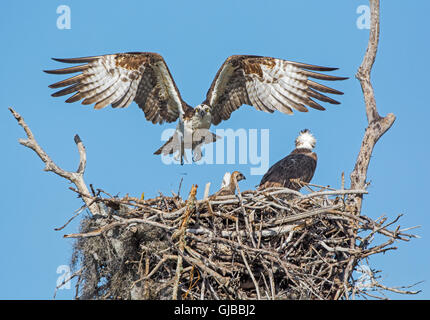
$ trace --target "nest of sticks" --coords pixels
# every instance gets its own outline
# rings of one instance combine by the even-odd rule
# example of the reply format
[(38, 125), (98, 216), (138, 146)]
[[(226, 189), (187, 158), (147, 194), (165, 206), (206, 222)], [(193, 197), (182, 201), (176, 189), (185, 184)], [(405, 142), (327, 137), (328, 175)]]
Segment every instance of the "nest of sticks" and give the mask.
[(395, 226), (400, 216), (390, 222), (384, 217), (375, 220), (355, 213), (353, 207), (348, 205), (350, 197), (362, 196), (365, 191), (357, 190), (322, 190), (304, 194), (288, 189), (273, 188), (240, 192), (236, 195), (196, 199), (197, 186), (193, 186), (186, 201), (175, 194), (169, 197), (161, 195), (153, 199), (143, 200), (127, 196), (122, 198), (109, 196), (100, 190), (92, 196), (92, 201), (97, 204), (104, 214), (95, 216), (90, 215), (82, 219), (79, 233), (64, 235), (68, 238), (76, 238), (72, 262), (75, 272), (71, 278), (76, 277), (76, 299), (189, 299), (193, 300), (212, 299), (349, 299), (361, 296), (377, 296), (387, 290), (403, 293), (417, 293), (396, 288), (388, 288), (378, 282), (377, 271), (369, 267), (367, 257), (397, 248), (391, 245), (397, 240), (407, 241), (414, 236)]

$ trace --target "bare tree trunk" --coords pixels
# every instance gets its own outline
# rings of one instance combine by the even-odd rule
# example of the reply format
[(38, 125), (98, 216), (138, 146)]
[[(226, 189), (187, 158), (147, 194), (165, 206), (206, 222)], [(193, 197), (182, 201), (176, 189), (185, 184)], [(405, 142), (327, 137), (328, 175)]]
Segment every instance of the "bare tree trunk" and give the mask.
[[(369, 39), (366, 52), (361, 64), (355, 76), (359, 81), (361, 85), (364, 97), (365, 107), (368, 124), (362, 141), (360, 150), (353, 170), (350, 176), (351, 182), (350, 189), (366, 189), (367, 185), (367, 172), (373, 150), (376, 143), (382, 136), (391, 127), (395, 120), (395, 115), (391, 113), (385, 117), (381, 117), (378, 112), (373, 88), (370, 78), (373, 65), (375, 61), (379, 42), (380, 22), (380, 0), (369, 0), (370, 4), (371, 19)], [(345, 269), (343, 277), (343, 283), (336, 292), (335, 299), (343, 297), (348, 298), (349, 289), (348, 284), (358, 260), (353, 254), (348, 258), (348, 263)], [(361, 214), (363, 194), (356, 194), (351, 197), (353, 212), (357, 215)], [(357, 236), (357, 230), (351, 231), (350, 248), (352, 250), (357, 248), (356, 238)]]
[[(351, 182), (351, 189), (364, 189), (366, 185), (367, 172), (373, 149), (376, 143), (389, 128), (391, 127), (395, 120), (395, 115), (391, 113), (385, 117), (381, 117), (377, 110), (374, 92), (370, 79), (371, 70), (375, 60), (379, 41), (380, 11), (380, 5), (379, 0), (370, 0), (371, 20), (370, 32), (367, 50), (360, 67), (357, 72), (356, 77), (360, 82), (364, 97), (365, 107), (368, 123), (354, 169), (350, 176)], [(361, 212), (362, 202), (363, 195), (358, 195), (353, 198), (357, 215)]]

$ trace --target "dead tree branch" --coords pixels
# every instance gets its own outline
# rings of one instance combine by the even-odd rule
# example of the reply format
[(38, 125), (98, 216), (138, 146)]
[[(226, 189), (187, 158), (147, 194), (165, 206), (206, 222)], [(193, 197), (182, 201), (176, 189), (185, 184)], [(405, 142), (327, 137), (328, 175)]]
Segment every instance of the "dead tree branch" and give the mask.
[[(370, 8), (371, 16), (370, 31), (367, 49), (361, 64), (355, 76), (360, 82), (364, 98), (366, 114), (368, 122), (357, 159), (353, 171), (350, 176), (351, 182), (350, 189), (365, 189), (367, 185), (367, 172), (373, 150), (375, 145), (385, 132), (390, 129), (395, 120), (395, 115), (391, 113), (384, 117), (380, 116), (377, 109), (374, 91), (371, 81), (371, 71), (375, 61), (378, 47), (380, 30), (380, 0), (370, 0)], [(343, 296), (348, 299), (351, 288), (347, 286), (358, 263), (357, 256), (351, 255), (348, 260), (343, 277), (343, 286), (340, 286), (335, 295), (335, 300)], [(360, 217), (362, 205), (363, 194), (357, 194), (349, 198), (353, 201), (354, 214)], [(350, 250), (357, 250), (357, 230), (350, 230)], [(383, 245), (384, 248), (392, 242)]]
[[(379, 40), (380, 22), (380, 9), (379, 0), (370, 0), (371, 20), (370, 32), (367, 50), (355, 77), (360, 81), (364, 97), (366, 113), (368, 122), (368, 126), (365, 132), (354, 169), (350, 176), (351, 182), (351, 189), (364, 189), (366, 185), (367, 172), (370, 160), (375, 144), (382, 136), (393, 124), (395, 120), (395, 115), (391, 113), (385, 117), (381, 117), (378, 112), (374, 92), (370, 78), (372, 67), (375, 61)], [(358, 195), (353, 198), (354, 200), (357, 213), (361, 212), (362, 201), (363, 195)]]
[[(86, 165), (86, 155), (85, 148), (79, 136), (75, 134), (74, 140), (77, 146), (80, 158), (78, 168), (76, 172), (72, 172), (64, 170), (54, 163), (48, 155), (40, 146), (36, 140), (32, 132), (20, 114), (11, 108), (9, 108), (10, 111), (19, 124), (24, 130), (27, 136), (27, 139), (19, 139), (20, 144), (33, 150), (45, 164), (44, 171), (50, 171), (68, 180), (74, 184), (81, 194), (90, 195), (89, 191), (84, 181), (83, 177)], [(101, 214), (100, 209), (97, 204), (93, 202), (87, 197), (81, 197), (92, 214)]]

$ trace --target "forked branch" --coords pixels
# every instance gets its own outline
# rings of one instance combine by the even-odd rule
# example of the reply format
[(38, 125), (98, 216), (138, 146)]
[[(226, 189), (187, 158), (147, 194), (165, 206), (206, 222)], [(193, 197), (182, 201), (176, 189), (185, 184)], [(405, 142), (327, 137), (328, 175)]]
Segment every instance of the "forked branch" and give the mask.
[[(9, 109), (18, 123), (24, 130), (27, 136), (27, 139), (19, 139), (20, 144), (33, 150), (45, 164), (44, 171), (50, 171), (68, 180), (74, 184), (81, 194), (90, 196), (90, 194), (83, 177), (86, 165), (86, 155), (85, 148), (79, 136), (75, 134), (74, 140), (77, 146), (80, 158), (79, 165), (76, 172), (72, 172), (64, 170), (54, 163), (48, 155), (40, 146), (36, 140), (32, 132), (20, 114), (11, 108)], [(101, 214), (100, 209), (96, 203), (91, 201), (89, 197), (81, 196), (84, 202), (92, 214)]]

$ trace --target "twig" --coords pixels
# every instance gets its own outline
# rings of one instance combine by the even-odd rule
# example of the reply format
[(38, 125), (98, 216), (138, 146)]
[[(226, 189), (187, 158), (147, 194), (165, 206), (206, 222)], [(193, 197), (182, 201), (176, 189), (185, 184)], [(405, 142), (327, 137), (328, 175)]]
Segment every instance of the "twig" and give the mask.
[(79, 276), (82, 274), (83, 267), (72, 274), (67, 278), (63, 280), (60, 284), (56, 286), (53, 297), (55, 300), (58, 289), (62, 287), (62, 286), (66, 284), (74, 278), (74, 277)]
[[(246, 258), (246, 256), (243, 250), (241, 249), (239, 249), (241, 255), (244, 263), (249, 274), (253, 282), (255, 287), (258, 300), (261, 300), (261, 297), (258, 282), (257, 282), (253, 273)], [(242, 242), (239, 230), (239, 227), (238, 220), (236, 220), (236, 234), (239, 245), (242, 245)], [(253, 241), (253, 245), (255, 248), (255, 244)], [(251, 237), (252, 240), (252, 234), (250, 237)]]
[(173, 240), (179, 236), (179, 245), (178, 249), (179, 251), (176, 268), (174, 282), (172, 297), (173, 300), (177, 300), (177, 295), (179, 283), (180, 276), (182, 271), (182, 266), (185, 243), (185, 239), (184, 236), (187, 225), (193, 210), (194, 210), (197, 190), (197, 185), (193, 185), (191, 189), (189, 197), (187, 201), (187, 208), (184, 214), (183, 220), (179, 230), (173, 234), (171, 239)]

